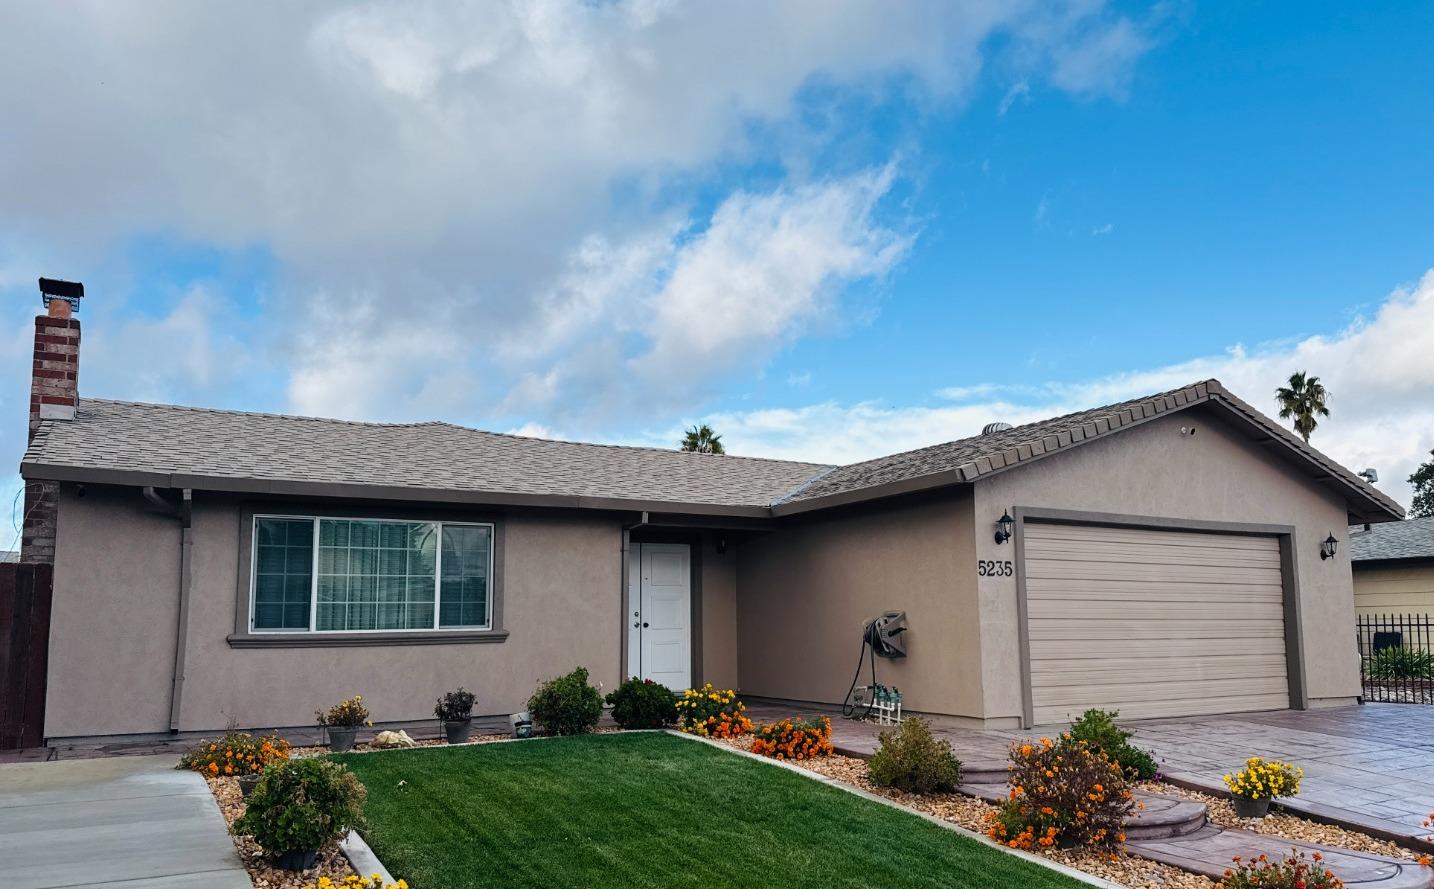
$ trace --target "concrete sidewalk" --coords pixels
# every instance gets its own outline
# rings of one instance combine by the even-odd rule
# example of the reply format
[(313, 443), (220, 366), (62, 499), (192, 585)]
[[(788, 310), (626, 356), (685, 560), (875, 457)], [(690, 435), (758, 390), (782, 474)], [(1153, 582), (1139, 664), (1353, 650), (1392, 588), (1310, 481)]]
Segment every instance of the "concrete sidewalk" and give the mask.
[(126, 889), (173, 889), (201, 885), (215, 889), (252, 889), (252, 884), (236, 852), (224, 820), (204, 780), (196, 773), (175, 771), (177, 756), (134, 756), (117, 758), (0, 765), (0, 854), (6, 885), (23, 889), (56, 889), (62, 887), (122, 887)]

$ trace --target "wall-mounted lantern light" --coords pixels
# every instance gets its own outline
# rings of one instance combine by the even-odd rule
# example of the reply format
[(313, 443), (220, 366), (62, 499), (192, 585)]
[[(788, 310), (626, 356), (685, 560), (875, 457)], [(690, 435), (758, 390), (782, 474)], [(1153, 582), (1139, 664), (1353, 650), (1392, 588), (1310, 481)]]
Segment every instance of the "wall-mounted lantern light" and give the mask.
[(1320, 554), (1322, 560), (1326, 560), (1334, 557), (1337, 551), (1338, 545), (1338, 541), (1331, 532), (1329, 537), (1321, 543)]
[(996, 544), (1002, 544), (1009, 540), (1012, 536), (1014, 523), (1014, 519), (1010, 516), (1008, 511), (1003, 511), (1003, 515), (996, 523), (996, 531), (994, 537)]

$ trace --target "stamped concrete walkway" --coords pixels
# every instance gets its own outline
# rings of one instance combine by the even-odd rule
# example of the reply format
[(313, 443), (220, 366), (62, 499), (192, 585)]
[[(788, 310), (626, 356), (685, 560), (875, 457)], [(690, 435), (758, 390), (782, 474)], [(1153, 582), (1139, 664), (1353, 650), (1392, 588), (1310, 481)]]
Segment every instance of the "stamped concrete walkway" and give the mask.
[(6, 886), (21, 889), (57, 889), (64, 886), (99, 889), (181, 889), (202, 885), (211, 889), (252, 889), (252, 884), (239, 859), (222, 816), (204, 781), (196, 773), (175, 771), (176, 756), (135, 756), (116, 758), (0, 765), (0, 861)]

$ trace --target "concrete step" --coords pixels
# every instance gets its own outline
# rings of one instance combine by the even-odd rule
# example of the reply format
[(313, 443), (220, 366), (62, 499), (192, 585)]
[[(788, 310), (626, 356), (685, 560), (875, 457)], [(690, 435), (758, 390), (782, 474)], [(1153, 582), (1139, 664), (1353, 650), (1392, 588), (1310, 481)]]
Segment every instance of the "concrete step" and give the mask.
[(1126, 850), (1130, 853), (1217, 880), (1232, 866), (1235, 855), (1246, 861), (1264, 854), (1273, 859), (1281, 859), (1297, 849), (1311, 855), (1318, 851), (1323, 857), (1323, 864), (1351, 889), (1434, 889), (1434, 870), (1404, 860), (1299, 842), (1236, 829), (1222, 829), (1213, 825), (1207, 825), (1200, 830), (1181, 836), (1158, 839), (1128, 840)]

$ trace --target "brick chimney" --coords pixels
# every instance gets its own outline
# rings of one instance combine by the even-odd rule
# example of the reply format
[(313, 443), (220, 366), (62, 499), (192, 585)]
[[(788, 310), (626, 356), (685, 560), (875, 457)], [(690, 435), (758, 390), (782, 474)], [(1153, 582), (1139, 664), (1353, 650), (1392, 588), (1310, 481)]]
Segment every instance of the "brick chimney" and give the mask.
[[(33, 440), (43, 420), (74, 421), (78, 406), (78, 370), (81, 323), (72, 316), (83, 296), (83, 284), (42, 278), (38, 281), (47, 312), (36, 317), (28, 430), (29, 438)], [(59, 486), (57, 482), (42, 480), (26, 480), (25, 509), (22, 530), (21, 561), (25, 563), (54, 563)]]

